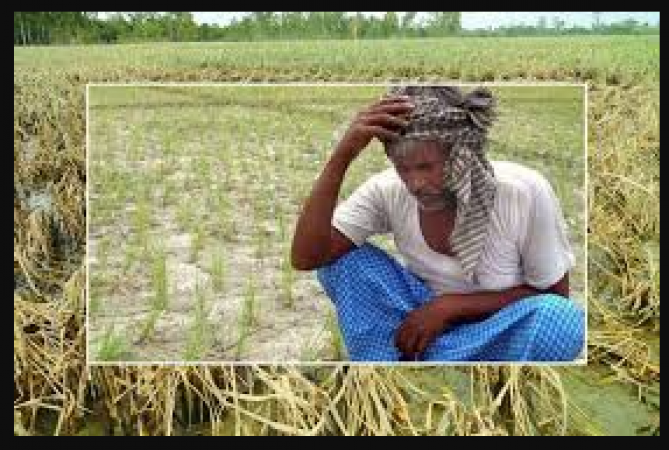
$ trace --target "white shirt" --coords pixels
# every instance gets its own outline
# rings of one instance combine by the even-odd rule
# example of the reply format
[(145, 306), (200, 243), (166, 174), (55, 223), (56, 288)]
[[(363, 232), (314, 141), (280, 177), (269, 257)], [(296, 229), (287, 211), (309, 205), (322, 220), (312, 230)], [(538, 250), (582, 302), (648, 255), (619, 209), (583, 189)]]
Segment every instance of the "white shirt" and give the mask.
[(575, 260), (567, 236), (567, 229), (559, 202), (549, 182), (539, 172), (516, 163), (501, 161), (493, 161), (497, 190), (488, 237), (475, 272), (475, 284), (467, 280), (458, 259), (441, 254), (431, 249), (425, 241), (420, 226), (417, 200), (411, 195), (393, 167), (372, 176), (352, 193), (350, 197), (339, 204), (334, 212), (333, 225), (359, 247), (373, 234), (392, 233), (397, 248), (409, 270), (430, 285), (437, 295), (447, 293), (467, 293), (484, 290), (497, 291), (525, 284), (544, 290), (561, 279), (574, 265)]

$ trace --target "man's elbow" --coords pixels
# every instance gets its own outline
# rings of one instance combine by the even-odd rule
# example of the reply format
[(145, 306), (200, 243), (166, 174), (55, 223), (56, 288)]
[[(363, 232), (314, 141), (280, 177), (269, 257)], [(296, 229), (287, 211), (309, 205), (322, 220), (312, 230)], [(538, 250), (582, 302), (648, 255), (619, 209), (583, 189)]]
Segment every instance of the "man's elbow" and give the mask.
[(551, 286), (546, 290), (547, 292), (567, 298), (569, 298), (570, 291), (569, 286), (569, 277), (567, 272), (560, 280)]
[(291, 267), (296, 270), (301, 271), (309, 271), (314, 269), (315, 268), (313, 264), (308, 261), (293, 257), (291, 259)]
[(535, 292), (535, 295), (546, 294), (551, 294), (559, 296), (566, 298), (569, 298), (569, 286), (568, 275), (565, 275), (559, 280), (555, 283), (547, 286), (538, 286), (532, 283), (525, 284), (526, 286)]
[(298, 254), (300, 253), (293, 251), (291, 254), (291, 265), (293, 269), (300, 271), (310, 271), (316, 269), (320, 267), (319, 261), (312, 257), (308, 257), (307, 255)]

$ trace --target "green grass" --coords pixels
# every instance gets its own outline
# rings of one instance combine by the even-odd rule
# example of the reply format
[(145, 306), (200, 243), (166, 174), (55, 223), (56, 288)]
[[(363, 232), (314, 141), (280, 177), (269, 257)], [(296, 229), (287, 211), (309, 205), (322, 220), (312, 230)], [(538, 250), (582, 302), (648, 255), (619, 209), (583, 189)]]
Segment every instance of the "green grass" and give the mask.
[(198, 182), (201, 186), (210, 187), (211, 172), (211, 168), (210, 164), (206, 155), (198, 155), (195, 160), (195, 166), (194, 170), (198, 177)]
[(263, 225), (262, 213), (258, 209), (254, 212), (253, 221), (253, 228), (255, 252), (255, 257), (258, 261), (262, 261), (264, 257), (267, 253), (268, 249), (266, 248), (268, 239), (267, 239)]
[(142, 247), (131, 241), (129, 241), (123, 244), (125, 245), (119, 247), (119, 250), (123, 252), (123, 262), (119, 272), (124, 275), (128, 275), (137, 268), (141, 265), (141, 259), (145, 254)]
[(171, 208), (177, 198), (178, 193), (177, 193), (175, 188), (173, 184), (169, 182), (165, 181), (162, 185), (161, 204), (162, 208)]
[(184, 231), (191, 230), (191, 225), (194, 219), (193, 206), (190, 197), (182, 197), (179, 202), (177, 211), (176, 212), (176, 220), (179, 227)]
[(290, 248), (286, 246), (281, 259), (281, 295), (283, 304), (288, 308), (293, 308), (295, 305), (295, 300), (293, 290), (293, 286), (297, 276), (291, 265), (290, 258)]
[(115, 333), (113, 326), (110, 326), (101, 338), (97, 350), (97, 360), (104, 361), (120, 361), (125, 360), (130, 356), (129, 345), (127, 339), (124, 335)]
[(212, 285), (215, 290), (219, 292), (222, 292), (225, 286), (226, 268), (226, 261), (223, 254), (222, 250), (217, 247), (219, 246), (214, 246), (210, 270)]
[(246, 288), (244, 296), (244, 302), (242, 311), (241, 324), (242, 329), (247, 330), (251, 329), (259, 324), (259, 314), (257, 300), (257, 296), (256, 277), (252, 272), (247, 279)]
[(165, 310), (168, 308), (169, 300), (169, 283), (167, 265), (167, 255), (164, 248), (158, 244), (158, 246), (153, 248), (152, 273), (151, 271), (152, 279), (153, 296), (152, 299), (152, 309)]
[(149, 200), (144, 197), (139, 197), (135, 206), (135, 210), (133, 211), (133, 215), (134, 237), (136, 240), (137, 245), (144, 249), (148, 249), (149, 243), (149, 233), (151, 226), (151, 221), (152, 207), (149, 202)]
[(96, 315), (103, 310), (103, 305), (102, 298), (106, 292), (105, 285), (104, 281), (98, 278), (95, 283), (91, 284), (90, 289), (88, 308), (89, 307), (88, 313), (92, 316)]
[(338, 361), (346, 359), (346, 350), (341, 331), (338, 325), (338, 319), (334, 310), (330, 310), (327, 316), (326, 327), (330, 338), (329, 342), (330, 346), (330, 350), (329, 354), (332, 355), (333, 360)]
[(231, 203), (227, 194), (226, 193), (227, 187), (225, 182), (219, 184), (210, 192), (211, 197), (210, 204), (212, 205), (213, 215), (217, 221), (215, 228), (216, 234), (226, 241), (232, 240), (234, 232), (234, 223), (232, 219)]
[(197, 283), (195, 291), (195, 307), (193, 311), (193, 316), (187, 338), (186, 344), (183, 353), (183, 359), (187, 361), (200, 361), (205, 357), (211, 342), (210, 337), (211, 324), (208, 323), (208, 319), (209, 309), (207, 303), (206, 288)]
[(201, 221), (197, 221), (194, 225), (191, 235), (190, 262), (193, 263), (197, 263), (200, 255), (205, 246), (207, 237), (205, 227)]
[(152, 308), (143, 323), (140, 329), (138, 341), (143, 342), (146, 340), (151, 338), (154, 334), (157, 321), (162, 316), (165, 311), (164, 309)]
[[(226, 80), (254, 80), (270, 76), (282, 78), (288, 76), (321, 80), (335, 77), (348, 80), (362, 80), (377, 79), (384, 74), (409, 78), (430, 75), (439, 75), (439, 79), (512, 79), (520, 77), (540, 79), (576, 77), (585, 79), (596, 78), (613, 83), (627, 79), (659, 79), (659, 35), (645, 36), (571, 36), (555, 37), (445, 38), (370, 40), (321, 40), (278, 42), (230, 42), (65, 46), (15, 48), (14, 65), (27, 69), (43, 69), (45, 60), (51, 70), (71, 70), (73, 61), (77, 61), (77, 70), (93, 73), (112, 69), (117, 72), (128, 70), (142, 70), (165, 74), (171, 70), (198, 75), (203, 79), (214, 76), (216, 70), (227, 69)], [(129, 93), (125, 100), (137, 98), (135, 93)]]
[(244, 355), (249, 338), (253, 330), (259, 323), (259, 317), (257, 307), (257, 299), (255, 275), (251, 272), (247, 278), (242, 307), (237, 320), (237, 341), (235, 347), (235, 359), (241, 359)]

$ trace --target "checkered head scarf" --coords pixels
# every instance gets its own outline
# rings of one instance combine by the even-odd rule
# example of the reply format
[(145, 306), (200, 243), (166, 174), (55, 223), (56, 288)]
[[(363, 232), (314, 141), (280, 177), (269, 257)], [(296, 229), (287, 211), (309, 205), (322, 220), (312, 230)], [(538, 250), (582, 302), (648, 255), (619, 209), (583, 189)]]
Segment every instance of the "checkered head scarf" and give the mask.
[(390, 89), (387, 95), (408, 95), (415, 106), (408, 118), (409, 125), (400, 132), (401, 138), (394, 141), (386, 142), (386, 151), (391, 157), (401, 144), (413, 140), (436, 140), (441, 144), (447, 156), (445, 167), (445, 185), (448, 192), (455, 197), (457, 212), (453, 231), (450, 240), (451, 246), (458, 257), (468, 279), (473, 282), (475, 269), (486, 241), (496, 190), (493, 169), (486, 157), (487, 131), (495, 118), (495, 100), (490, 91), (484, 88), (478, 88), (466, 94), (452, 86), (398, 86)]

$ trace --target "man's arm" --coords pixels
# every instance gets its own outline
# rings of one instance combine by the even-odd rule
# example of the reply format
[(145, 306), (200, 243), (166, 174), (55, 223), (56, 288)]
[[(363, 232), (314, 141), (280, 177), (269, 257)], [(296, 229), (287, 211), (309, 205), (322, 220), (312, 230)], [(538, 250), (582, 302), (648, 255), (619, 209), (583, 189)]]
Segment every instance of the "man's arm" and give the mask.
[(393, 130), (406, 125), (406, 121), (396, 116), (408, 112), (412, 107), (404, 97), (384, 99), (358, 114), (335, 149), (315, 183), (311, 193), (306, 199), (296, 225), (291, 250), (291, 265), (298, 270), (311, 270), (330, 262), (350, 250), (355, 245), (332, 226), (332, 219), (345, 174), (350, 164), (370, 142), (375, 137), (386, 140), (396, 139), (400, 136)]
[(414, 357), (424, 351), (427, 346), (450, 326), (462, 322), (479, 321), (491, 315), (512, 303), (531, 296), (548, 293), (552, 293), (565, 297), (569, 296), (569, 280), (567, 272), (557, 283), (545, 290), (540, 290), (528, 285), (524, 285), (496, 292), (482, 292), (467, 294), (445, 294), (437, 297), (422, 307), (410, 312), (396, 334), (396, 345), (407, 357)]
[(547, 289), (541, 290), (528, 285), (522, 285), (501, 291), (491, 292), (480, 292), (468, 294), (458, 294), (456, 295), (448, 294), (437, 297), (434, 301), (440, 302), (447, 306), (445, 313), (448, 320), (452, 323), (463, 321), (474, 321), (479, 320), (496, 312), (508, 305), (514, 302), (531, 296), (548, 293), (552, 293), (565, 297), (569, 297), (569, 281), (567, 272), (557, 283)]
[[(331, 225), (332, 219), (338, 196), (346, 170), (354, 157), (342, 152), (335, 152), (327, 163), (316, 182), (310, 195), (306, 200), (296, 225), (291, 251), (291, 263), (294, 268), (300, 270), (309, 270), (322, 265), (329, 259), (330, 253), (339, 253), (347, 250), (343, 236), (339, 236)], [(331, 252), (332, 242), (336, 239), (339, 243), (337, 252)]]

